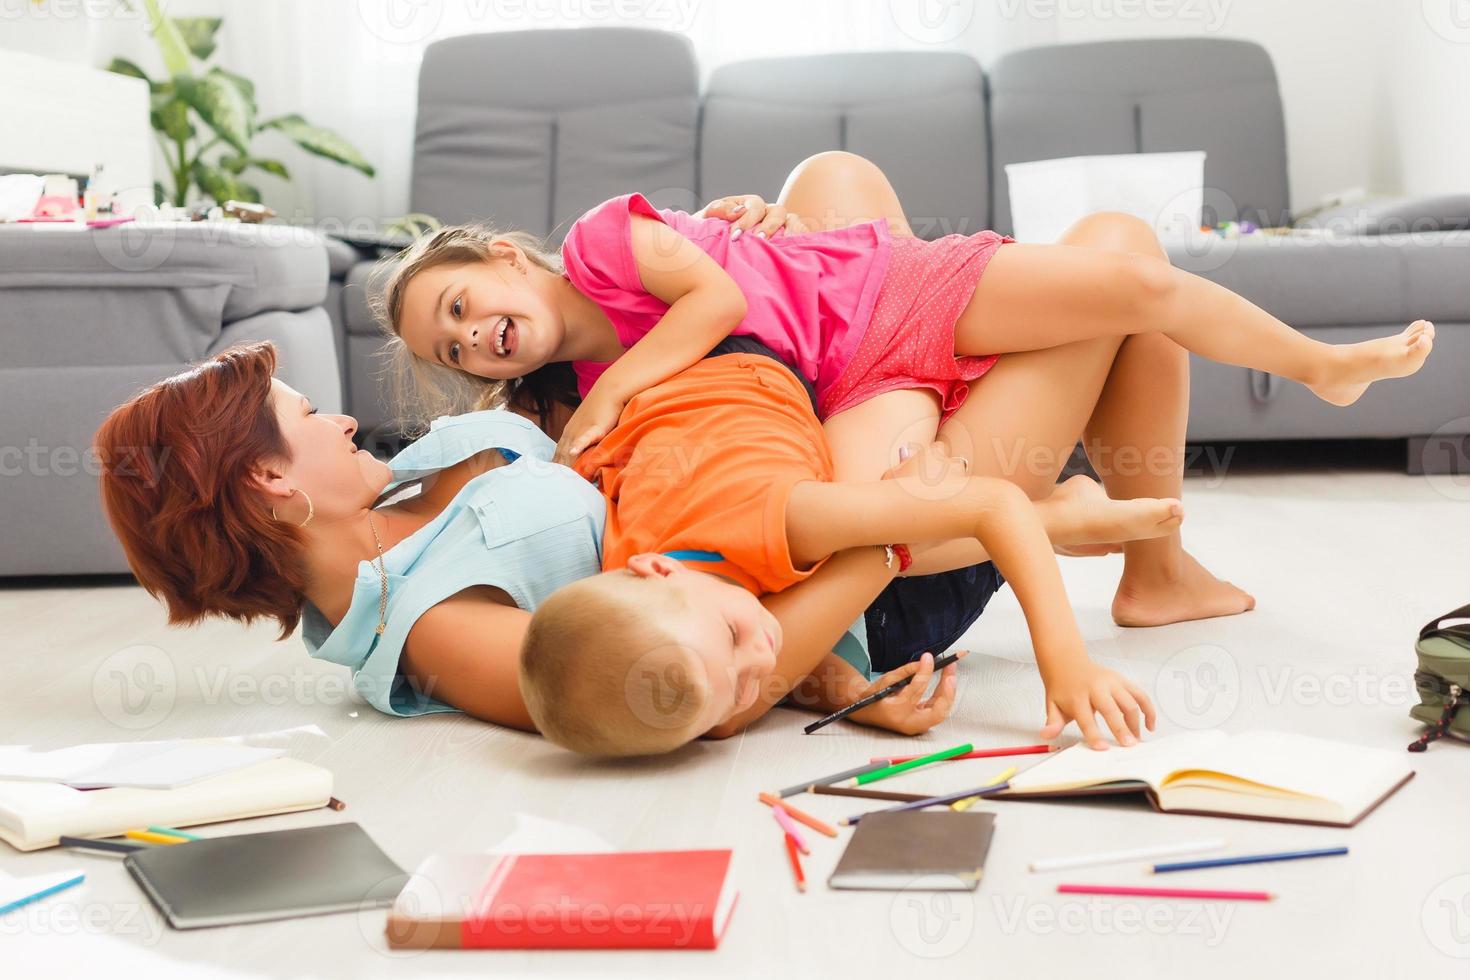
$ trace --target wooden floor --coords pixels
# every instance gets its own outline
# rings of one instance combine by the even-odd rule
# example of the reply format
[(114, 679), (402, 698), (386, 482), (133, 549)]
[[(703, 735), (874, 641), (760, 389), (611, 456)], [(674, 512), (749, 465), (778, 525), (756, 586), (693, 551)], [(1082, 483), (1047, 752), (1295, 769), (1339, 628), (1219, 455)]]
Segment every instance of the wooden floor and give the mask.
[[(780, 709), (740, 739), (696, 745), (670, 758), (622, 764), (588, 764), (529, 737), (456, 717), (390, 720), (349, 697), (341, 669), (308, 660), (298, 639), (276, 642), (272, 631), (215, 624), (189, 631), (168, 630), (156, 605), (135, 586), (1, 587), (0, 742), (55, 746), (82, 741), (234, 735), (282, 730), (293, 754), (331, 768), (347, 808), (210, 828), (210, 834), (355, 819), (406, 869), (432, 852), (489, 850), (526, 815), (577, 826), (620, 848), (734, 847), (741, 898), (722, 948), (714, 954), (389, 953), (382, 942), (383, 910), (229, 929), (170, 932), (113, 859), (56, 850), (21, 855), (0, 846), (0, 871), (20, 875), (82, 865), (86, 885), (0, 919), (5, 976), (283, 977), (504, 975), (841, 976), (1082, 976), (1239, 977), (1249, 969), (1270, 976), (1400, 977), (1456, 974), (1470, 949), (1470, 745), (1442, 744), (1415, 758), (1419, 776), (1354, 831), (1158, 815), (1135, 806), (992, 802), (998, 828), (983, 884), (975, 894), (830, 892), (824, 885), (842, 842), (814, 837), (810, 894), (795, 894), (776, 827), (756, 793), (859, 763), (874, 754), (957, 744), (1002, 745), (1033, 741), (1042, 718), (1041, 688), (1015, 600), (1006, 592), (968, 638), (958, 713), (940, 731), (913, 741), (839, 724), (817, 736), (801, 735), (802, 716)], [(1400, 750), (1420, 729), (1408, 719), (1415, 630), (1432, 616), (1470, 600), (1470, 486), (1351, 467), (1285, 473), (1245, 468), (1223, 480), (1190, 479), (1186, 543), (1217, 572), (1256, 592), (1259, 610), (1230, 620), (1137, 631), (1116, 629), (1107, 613), (1118, 560), (1069, 560), (1064, 570), (1092, 656), (1155, 692), (1163, 731), (1280, 729)], [(1192, 904), (1083, 899), (1054, 893), (1061, 875), (1028, 874), (1026, 863), (1041, 856), (1223, 835), (1240, 851), (1349, 843), (1348, 858), (1218, 871), (1208, 883), (1277, 891), (1271, 904)], [(895, 779), (895, 788), (940, 790), (982, 782), (1002, 765), (971, 760)], [(797, 804), (832, 820), (853, 811), (853, 801), (805, 796)], [(1141, 882), (1140, 872), (1129, 866), (1070, 873), (1071, 880)]]

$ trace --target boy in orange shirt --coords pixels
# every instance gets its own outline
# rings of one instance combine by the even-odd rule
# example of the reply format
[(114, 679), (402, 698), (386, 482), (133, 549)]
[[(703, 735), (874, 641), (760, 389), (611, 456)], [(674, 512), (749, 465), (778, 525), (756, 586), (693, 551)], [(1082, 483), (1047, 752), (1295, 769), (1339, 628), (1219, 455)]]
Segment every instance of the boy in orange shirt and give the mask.
[[(667, 751), (703, 734), (730, 735), (769, 708), (762, 683), (774, 672), (781, 652), (780, 626), (755, 596), (783, 590), (811, 575), (824, 559), (841, 549), (975, 537), (1011, 585), (1024, 611), (1047, 690), (1049, 725), (1075, 719), (1091, 745), (1103, 744), (1093, 714), (1102, 713), (1122, 743), (1138, 732), (1140, 713), (1152, 729), (1153, 707), (1138, 687), (1089, 661), (1063, 587), (1052, 544), (1084, 544), (1168, 534), (1183, 520), (1178, 500), (1084, 501), (1072, 496), (1034, 504), (1013, 484), (993, 478), (971, 478), (953, 464), (937, 484), (899, 470), (899, 478), (866, 484), (834, 484), (832, 461), (807, 394), (790, 370), (764, 355), (728, 354), (707, 359), (629, 401), (615, 430), (577, 461), (579, 473), (599, 483), (608, 501), (602, 574), (565, 586), (535, 610), (521, 654), (520, 683), (528, 709), (540, 732), (559, 744), (590, 755), (631, 755)], [(850, 666), (854, 682), (842, 686), (855, 698), (867, 685)], [(911, 686), (921, 692), (929, 677), (927, 660)], [(796, 673), (811, 673), (818, 664), (802, 664)]]

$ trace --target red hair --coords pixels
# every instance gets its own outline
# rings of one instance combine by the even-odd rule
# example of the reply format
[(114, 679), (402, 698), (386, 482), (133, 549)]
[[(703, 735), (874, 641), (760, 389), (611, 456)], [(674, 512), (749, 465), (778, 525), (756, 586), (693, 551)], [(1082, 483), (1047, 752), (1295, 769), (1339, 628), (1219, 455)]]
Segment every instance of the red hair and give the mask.
[(213, 614), (249, 623), (262, 616), (276, 619), (281, 627), (281, 639), (288, 637), (298, 624), (307, 575), (301, 537), (292, 525), (272, 519), (267, 502), (251, 488), (251, 471), (269, 459), (290, 461), (290, 451), (280, 430), (270, 396), (277, 351), (267, 342), (234, 346), (182, 373), (153, 384), (113, 411), (98, 431), (94, 441), (102, 466), (100, 482), (103, 507), (140, 585), (166, 604), (170, 625), (191, 625)]

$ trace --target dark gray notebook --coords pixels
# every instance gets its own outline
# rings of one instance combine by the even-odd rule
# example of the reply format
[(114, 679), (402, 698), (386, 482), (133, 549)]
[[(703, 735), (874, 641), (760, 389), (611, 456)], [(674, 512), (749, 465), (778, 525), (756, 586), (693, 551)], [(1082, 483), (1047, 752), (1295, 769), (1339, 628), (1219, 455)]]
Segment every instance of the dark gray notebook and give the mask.
[(173, 928), (184, 929), (237, 924), (314, 915), (390, 905), (408, 877), (355, 822), (254, 834), (236, 835), (147, 848), (128, 855), (123, 863)]
[(879, 812), (863, 816), (827, 884), (834, 889), (923, 890), (974, 890), (979, 883), (992, 837), (995, 814), (987, 812), (955, 811), (946, 809), (891, 812)]

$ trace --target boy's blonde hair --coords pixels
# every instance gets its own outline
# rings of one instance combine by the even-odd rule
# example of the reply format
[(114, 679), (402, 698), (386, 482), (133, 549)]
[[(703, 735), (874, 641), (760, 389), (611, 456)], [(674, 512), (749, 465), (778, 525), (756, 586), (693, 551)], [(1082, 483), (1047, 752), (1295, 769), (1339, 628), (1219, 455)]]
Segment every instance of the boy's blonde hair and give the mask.
[(516, 383), (482, 378), (419, 358), (409, 350), (400, 335), (403, 303), (407, 285), (419, 273), (440, 266), (504, 261), (514, 254), (508, 249), (492, 243), (509, 240), (521, 249), (531, 263), (560, 276), (563, 270), (559, 253), (528, 232), (517, 230), (502, 231), (483, 223), (447, 226), (422, 236), (397, 255), (383, 260), (372, 272), (367, 285), (370, 308), (388, 338), (382, 353), (393, 421), (401, 432), (410, 438), (422, 434), (434, 417), (505, 406)]
[(710, 692), (708, 680), (697, 656), (664, 625), (684, 610), (683, 602), (658, 587), (658, 581), (643, 579), (627, 571), (612, 571), (575, 582), (556, 590), (534, 613), (522, 645), (519, 674), (521, 692), (531, 718), (545, 738), (579, 753), (596, 756), (633, 756), (668, 752), (699, 736)]

